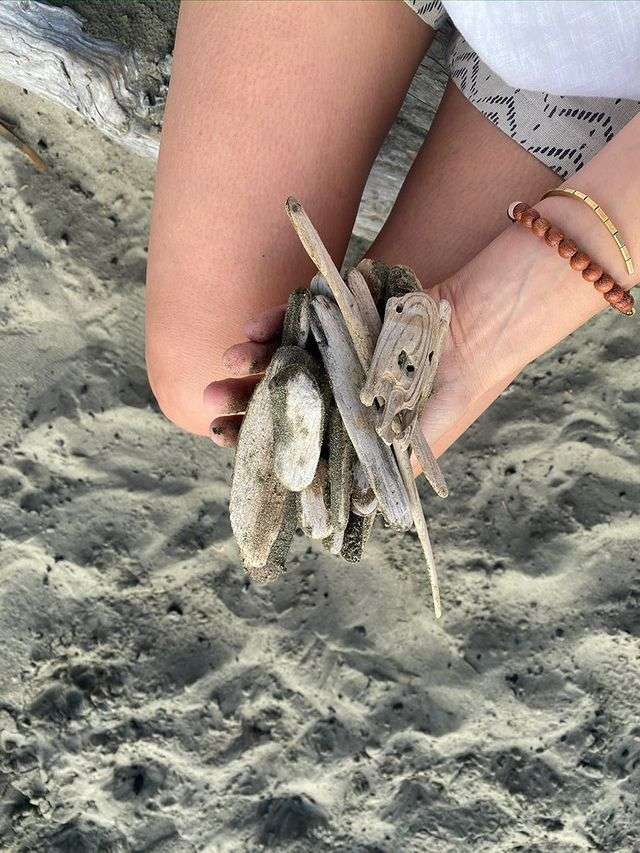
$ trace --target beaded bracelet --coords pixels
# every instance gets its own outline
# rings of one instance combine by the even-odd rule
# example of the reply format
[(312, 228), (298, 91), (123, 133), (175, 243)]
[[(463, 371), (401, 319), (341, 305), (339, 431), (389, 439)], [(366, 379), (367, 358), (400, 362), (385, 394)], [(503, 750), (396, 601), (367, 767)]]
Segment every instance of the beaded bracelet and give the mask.
[(579, 249), (577, 245), (546, 219), (540, 216), (539, 212), (523, 202), (513, 202), (508, 209), (509, 218), (529, 229), (537, 236), (543, 239), (548, 246), (556, 248), (560, 257), (567, 259), (572, 269), (581, 273), (584, 280), (593, 283), (595, 289), (603, 295), (605, 300), (620, 313), (629, 316), (635, 314), (633, 295), (625, 290), (598, 264), (592, 261), (589, 255)]
[(541, 199), (556, 196), (574, 198), (582, 202), (594, 212), (613, 240), (617, 247), (625, 264), (628, 275), (632, 276), (635, 271), (634, 264), (627, 246), (620, 231), (603, 209), (594, 199), (578, 190), (568, 187), (563, 187), (548, 191)]

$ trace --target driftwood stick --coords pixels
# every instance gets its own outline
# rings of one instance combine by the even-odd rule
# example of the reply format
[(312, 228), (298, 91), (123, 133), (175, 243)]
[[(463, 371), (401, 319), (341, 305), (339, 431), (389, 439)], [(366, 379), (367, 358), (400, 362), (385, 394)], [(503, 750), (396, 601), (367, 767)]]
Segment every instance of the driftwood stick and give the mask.
[(31, 146), (25, 143), (16, 136), (4, 123), (0, 122), (0, 136), (6, 139), (26, 156), (30, 160), (37, 171), (42, 173), (47, 171), (48, 167)]
[(329, 491), (328, 476), (328, 467), (326, 461), (320, 460), (312, 483), (299, 494), (300, 514), (300, 527), (307, 536), (313, 539), (324, 539), (333, 535), (333, 529), (330, 511), (327, 500)]
[(411, 450), (415, 455), (417, 460), (421, 466), (423, 475), (438, 496), (444, 498), (448, 497), (448, 488), (444, 476), (436, 459), (422, 431), (420, 420), (417, 420), (412, 432), (411, 441)]
[(375, 412), (361, 403), (359, 394), (364, 381), (364, 372), (358, 360), (338, 307), (321, 295), (313, 298), (311, 309), (311, 326), (330, 380), (335, 400), (351, 442), (365, 470), (378, 499), (381, 511), (390, 525), (407, 530), (411, 525), (411, 514), (406, 489), (391, 450), (380, 440), (375, 430)]
[(367, 516), (378, 509), (378, 500), (360, 461), (356, 459), (352, 474), (351, 511), (358, 515)]
[(282, 346), (290, 345), (304, 348), (310, 332), (309, 317), (311, 294), (308, 288), (299, 288), (290, 294), (283, 323), (282, 338)]
[(439, 584), (431, 542), (410, 460), (409, 454), (405, 448), (401, 448), (396, 453), (398, 464), (408, 495), (414, 524), (425, 558), (428, 570), (435, 616), (438, 620), (442, 614)]
[(337, 406), (333, 404), (329, 414), (327, 434), (329, 449), (329, 464), (328, 468), (332, 530), (333, 534), (342, 534), (346, 528), (349, 516), (352, 485), (352, 472), (355, 459), (355, 453)]
[(341, 276), (328, 251), (299, 201), (290, 196), (285, 205), (286, 211), (300, 240), (308, 254), (327, 283), (340, 310), (359, 359), (362, 363), (370, 361), (375, 345), (375, 340), (362, 320), (355, 298)]

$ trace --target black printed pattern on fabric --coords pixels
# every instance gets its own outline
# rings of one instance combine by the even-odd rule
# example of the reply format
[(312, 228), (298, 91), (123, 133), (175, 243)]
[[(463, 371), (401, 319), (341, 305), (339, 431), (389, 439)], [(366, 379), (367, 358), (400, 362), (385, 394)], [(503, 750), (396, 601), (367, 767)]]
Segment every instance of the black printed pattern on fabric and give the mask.
[[(640, 102), (621, 99), (575, 97), (539, 93), (511, 87), (487, 66), (459, 33), (454, 30), (447, 49), (447, 62), (451, 77), (464, 96), (487, 118), (502, 131), (551, 169), (563, 180), (577, 172), (640, 111)], [(441, 27), (448, 19), (440, 0), (404, 0), (426, 23), (435, 28)]]

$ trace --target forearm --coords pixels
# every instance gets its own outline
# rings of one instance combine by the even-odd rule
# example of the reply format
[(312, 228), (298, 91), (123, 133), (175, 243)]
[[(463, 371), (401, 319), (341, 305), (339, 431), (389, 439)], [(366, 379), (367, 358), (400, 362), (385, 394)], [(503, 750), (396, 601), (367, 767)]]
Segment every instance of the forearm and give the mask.
[[(561, 340), (608, 305), (601, 295), (548, 246), (529, 231), (514, 223), (452, 278), (452, 291), (456, 304), (454, 334), (470, 354), (482, 353), (477, 374), (472, 379), (479, 391), (521, 369)], [(640, 123), (637, 117), (583, 169), (567, 183), (594, 197), (605, 209), (624, 234), (632, 257), (640, 257)], [(521, 200), (535, 205), (537, 210), (570, 237), (626, 289), (637, 280), (628, 276), (620, 254), (611, 237), (591, 209), (574, 199), (552, 197), (539, 203), (535, 198)], [(619, 322), (630, 322), (621, 316)]]

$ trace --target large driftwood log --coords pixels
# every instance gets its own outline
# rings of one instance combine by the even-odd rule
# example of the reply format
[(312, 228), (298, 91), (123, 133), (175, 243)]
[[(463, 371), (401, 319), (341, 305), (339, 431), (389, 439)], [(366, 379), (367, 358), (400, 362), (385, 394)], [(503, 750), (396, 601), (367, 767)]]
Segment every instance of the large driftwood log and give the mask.
[(43, 3), (20, 0), (4, 0), (0, 5), (0, 78), (43, 96), (73, 110), (96, 125), (104, 133), (144, 156), (156, 157), (159, 145), (159, 128), (153, 123), (151, 106), (144, 93), (144, 72), (140, 60), (133, 52), (113, 43), (88, 36), (82, 30), (82, 18), (69, 9), (50, 6)]

